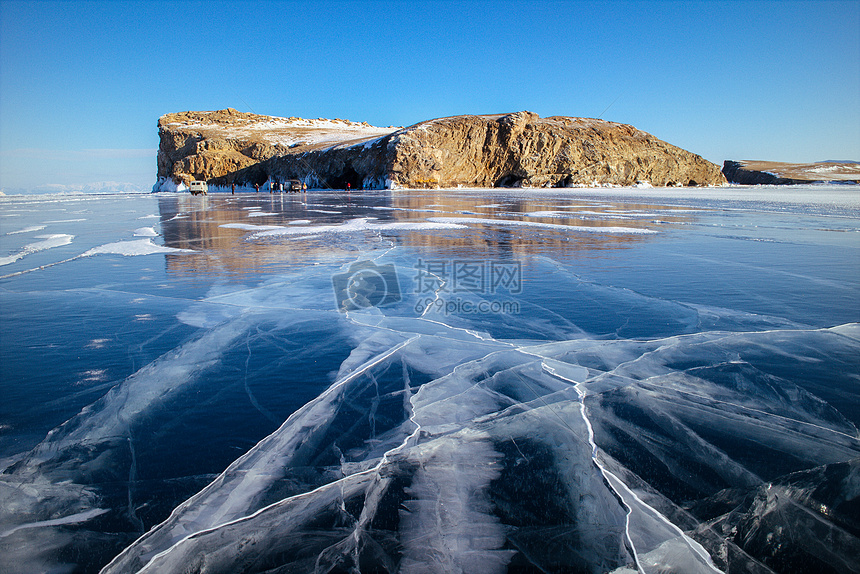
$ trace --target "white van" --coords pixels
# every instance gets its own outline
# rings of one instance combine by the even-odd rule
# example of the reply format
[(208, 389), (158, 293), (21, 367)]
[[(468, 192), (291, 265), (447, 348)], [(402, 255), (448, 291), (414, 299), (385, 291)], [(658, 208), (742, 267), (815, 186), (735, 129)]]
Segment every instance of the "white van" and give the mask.
[(206, 181), (197, 181), (195, 180), (190, 183), (189, 189), (192, 195), (208, 195), (208, 185)]

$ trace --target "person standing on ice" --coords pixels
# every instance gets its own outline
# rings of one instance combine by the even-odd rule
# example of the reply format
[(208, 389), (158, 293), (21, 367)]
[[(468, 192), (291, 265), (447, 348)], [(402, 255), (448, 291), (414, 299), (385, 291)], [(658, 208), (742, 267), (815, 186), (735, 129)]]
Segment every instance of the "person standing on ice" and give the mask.
[(260, 187), (258, 183), (255, 183), (254, 186), (257, 194), (258, 192), (259, 194), (259, 187)]

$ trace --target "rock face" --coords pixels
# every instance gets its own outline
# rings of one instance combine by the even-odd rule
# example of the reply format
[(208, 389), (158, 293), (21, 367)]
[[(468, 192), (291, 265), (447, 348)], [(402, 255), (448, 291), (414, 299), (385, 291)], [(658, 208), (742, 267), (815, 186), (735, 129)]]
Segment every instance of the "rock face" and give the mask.
[(732, 183), (755, 185), (759, 184), (768, 185), (781, 185), (823, 183), (860, 183), (860, 163), (851, 161), (832, 161), (802, 164), (777, 162), (757, 161), (734, 161), (726, 160), (722, 170), (728, 181)]
[(554, 187), (628, 185), (647, 182), (655, 186), (719, 185), (727, 183), (719, 167), (690, 152), (680, 149), (628, 125), (593, 119), (561, 117), (542, 118), (530, 112), (483, 116), (457, 116), (426, 121), (407, 128), (382, 128), (340, 120), (303, 120), (299, 118), (272, 118), (228, 109), (215, 112), (189, 112), (166, 115), (159, 119), (158, 190), (175, 189), (178, 184), (201, 178), (215, 185), (261, 185), (269, 180), (302, 179), (309, 187), (356, 188), (429, 187)]

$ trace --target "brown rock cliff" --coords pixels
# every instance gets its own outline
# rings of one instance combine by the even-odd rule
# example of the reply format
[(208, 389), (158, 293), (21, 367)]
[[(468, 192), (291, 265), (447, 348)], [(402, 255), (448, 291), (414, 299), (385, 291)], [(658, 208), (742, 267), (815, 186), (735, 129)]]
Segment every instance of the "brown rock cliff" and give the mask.
[(310, 187), (357, 188), (491, 186), (552, 187), (626, 185), (647, 182), (654, 186), (721, 185), (726, 181), (719, 167), (695, 155), (627, 125), (595, 119), (560, 117), (541, 118), (530, 112), (484, 116), (466, 115), (426, 121), (404, 129), (382, 128), (340, 120), (306, 120), (245, 114), (231, 109), (214, 112), (188, 112), (163, 116), (159, 121), (158, 189), (195, 179), (205, 179), (216, 185), (263, 183), (271, 179), (303, 179)]

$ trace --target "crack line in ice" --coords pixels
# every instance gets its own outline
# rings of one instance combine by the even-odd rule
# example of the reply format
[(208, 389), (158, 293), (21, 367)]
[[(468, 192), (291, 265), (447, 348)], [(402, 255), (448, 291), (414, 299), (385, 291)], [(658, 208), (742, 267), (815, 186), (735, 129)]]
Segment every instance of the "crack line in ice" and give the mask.
[(133, 487), (137, 481), (137, 457), (133, 439), (131, 426), (129, 426), (128, 444), (131, 458), (129, 469), (129, 474), (127, 490), (127, 496), (128, 512), (130, 519), (138, 526), (140, 534), (146, 531), (143, 520), (138, 517), (133, 504)]
[(483, 334), (478, 331), (462, 327), (457, 327), (435, 320), (426, 318), (422, 315), (419, 320), (445, 327), (455, 331), (461, 331), (481, 341), (490, 341), (515, 348), (516, 348), (516, 344), (498, 340), (487, 334)]
[[(597, 446), (594, 440), (594, 433), (590, 422), (586, 414), (584, 401), (585, 391), (580, 388), (581, 382), (562, 375), (545, 361), (555, 361), (521, 346), (518, 351), (537, 358), (541, 360), (541, 367), (543, 371), (558, 379), (567, 383), (571, 383), (577, 393), (580, 413), (589, 435), (588, 442), (590, 449), (592, 462), (601, 474), (605, 485), (613, 495), (618, 502), (625, 510), (625, 528), (626, 546), (632, 555), (639, 572), (645, 574), (643, 570), (630, 534), (630, 517), (632, 510), (626, 503), (623, 498), (611, 484), (605, 474), (607, 472), (597, 457)], [(561, 423), (563, 427), (567, 428), (573, 438), (582, 443), (587, 444), (560, 414), (545, 400), (544, 396), (538, 393), (521, 374), (514, 370), (510, 370), (524, 386), (526, 386)], [(518, 451), (522, 454), (519, 446), (511, 439)]]
[[(402, 440), (401, 444), (385, 452), (378, 462), (374, 467), (345, 476), (332, 482), (321, 485), (309, 491), (297, 494), (277, 501), (261, 508), (248, 515), (243, 516), (191, 533), (177, 541), (164, 550), (152, 556), (138, 572), (142, 574), (149, 571), (149, 567), (157, 562), (159, 558), (166, 556), (181, 545), (194, 538), (213, 532), (230, 525), (242, 523), (289, 502), (313, 497), (317, 494), (338, 487), (342, 492), (345, 485), (357, 477), (369, 476), (373, 474), (379, 475), (380, 470), (388, 464), (391, 456), (404, 449), (421, 432), (421, 426), (415, 419), (414, 407), (408, 419), (415, 427), (413, 431)], [(338, 383), (329, 388), (322, 396), (354, 379), (420, 337), (417, 335), (400, 343), (348, 375)], [(354, 534), (364, 530), (367, 523), (373, 519), (372, 515), (364, 516), (364, 511)], [(151, 529), (151, 533), (169, 521), (170, 516), (163, 523)], [(118, 560), (122, 553), (102, 570), (107, 572), (109, 566)], [(181, 508), (184, 504), (174, 508), (171, 517)], [(282, 426), (286, 426), (292, 417), (291, 415)]]
[[(249, 515), (235, 516), (238, 512), (247, 507), (247, 499), (257, 492), (243, 493), (240, 485), (246, 478), (253, 479), (247, 476), (238, 479), (240, 484), (233, 487), (227, 501), (223, 503), (217, 516), (211, 513), (208, 525), (169, 542), (166, 549), (147, 558), (141, 573), (159, 557), (166, 555), (173, 549), (188, 540), (206, 533), (215, 531), (222, 527), (248, 520), (267, 510), (287, 501), (309, 496), (336, 483), (329, 483), (318, 487), (306, 493), (301, 493), (265, 506)], [(219, 481), (235, 468), (239, 468), (255, 451), (253, 449), (235, 461), (208, 485), (189, 499), (175, 507), (168, 518), (152, 528), (147, 534), (155, 534), (166, 528), (174, 528), (180, 524), (186, 530), (194, 529), (194, 522), (186, 523), (180, 522), (182, 514), (201, 501), (205, 501), (211, 490), (217, 490)], [(359, 368), (351, 372), (325, 390), (316, 400), (324, 398), (335, 393), (347, 384), (394, 354), (407, 345), (421, 337), (421, 335), (415, 335), (362, 364)], [(287, 427), (303, 413), (301, 409), (289, 416), (278, 429), (259, 442), (258, 446)], [(143, 540), (147, 535), (143, 536), (134, 544), (128, 547), (106, 566), (103, 571), (108, 573), (112, 565), (121, 565), (126, 558), (126, 552), (134, 548), (137, 543)], [(374, 470), (368, 469), (338, 480), (337, 483), (351, 477), (366, 475)]]
[[(437, 280), (438, 286), (434, 291), (434, 298), (432, 303), (426, 305), (420, 316), (422, 319), (429, 312), (434, 305), (433, 304), (441, 298), (441, 293), (444, 289), (447, 282), (444, 278), (428, 270), (423, 271)], [(422, 262), (419, 260), (419, 266)]]
[(39, 528), (47, 526), (53, 526), (75, 524), (87, 521), (110, 511), (107, 509), (94, 508), (89, 510), (55, 519), (40, 521), (20, 525), (0, 533), (0, 538), (6, 537), (18, 531), (26, 529)]
[[(215, 532), (225, 527), (249, 521), (273, 509), (293, 501), (308, 498), (312, 498), (317, 494), (331, 489), (338, 488), (342, 490), (345, 483), (357, 477), (361, 477), (374, 473), (374, 468), (354, 473), (331, 482), (319, 486), (309, 491), (297, 494), (277, 501), (261, 508), (248, 515), (243, 516), (203, 529), (194, 532), (180, 539), (166, 549), (153, 555), (136, 573), (143, 574), (151, 571), (154, 564), (161, 558), (167, 556), (176, 549), (189, 541), (207, 534)], [(118, 559), (123, 556), (124, 552), (115, 557), (108, 565), (103, 568), (101, 572), (110, 572), (109, 568), (116, 563), (119, 563)], [(151, 532), (160, 525), (150, 530)]]
[[(621, 505), (625, 510), (625, 537), (638, 571), (644, 574), (638, 554), (630, 533), (630, 518), (633, 510), (626, 503), (623, 498), (612, 485), (608, 479), (607, 474), (609, 472), (598, 458), (598, 447), (595, 441), (592, 425), (587, 415), (584, 400), (586, 393), (581, 387), (582, 382), (565, 377), (559, 373), (545, 362), (547, 358), (533, 353), (533, 355), (541, 359), (541, 368), (550, 375), (566, 382), (571, 383), (578, 396), (581, 417), (588, 431), (588, 442), (591, 448), (591, 460), (601, 473), (607, 485), (613, 492)], [(580, 440), (571, 427), (556, 413), (560, 420), (570, 429), (572, 434)]]
[[(826, 427), (802, 420), (755, 408), (736, 403), (721, 400), (716, 398), (677, 388), (673, 388), (672, 391), (679, 394), (694, 397), (710, 403), (716, 403), (730, 406), (737, 409), (761, 414), (767, 416), (814, 428), (823, 431), (835, 434), (856, 442), (860, 441), (860, 436), (853, 436), (833, 428)], [(651, 384), (647, 382), (653, 377), (642, 380), (636, 379), (636, 382), (643, 387), (658, 390), (660, 385)], [(796, 432), (792, 429), (787, 427), (782, 431), (787, 432)], [(817, 437), (823, 440), (823, 437)]]
[(269, 411), (262, 406), (258, 401), (250, 388), (248, 378), (249, 366), (252, 354), (250, 344), (250, 333), (248, 333), (245, 341), (248, 352), (245, 362), (244, 383), (244, 389), (252, 405), (259, 412), (265, 417), (276, 425), (280, 425), (282, 421), (276, 417)]
[(683, 542), (698, 556), (711, 571), (723, 574), (722, 571), (715, 567), (709, 554), (700, 544), (691, 538), (678, 527), (657, 510), (646, 503), (622, 481), (613, 473), (607, 469), (602, 469), (608, 479), (610, 479), (617, 485), (612, 488), (619, 488), (623, 490), (645, 509), (648, 509), (652, 515), (662, 522), (678, 535)]

